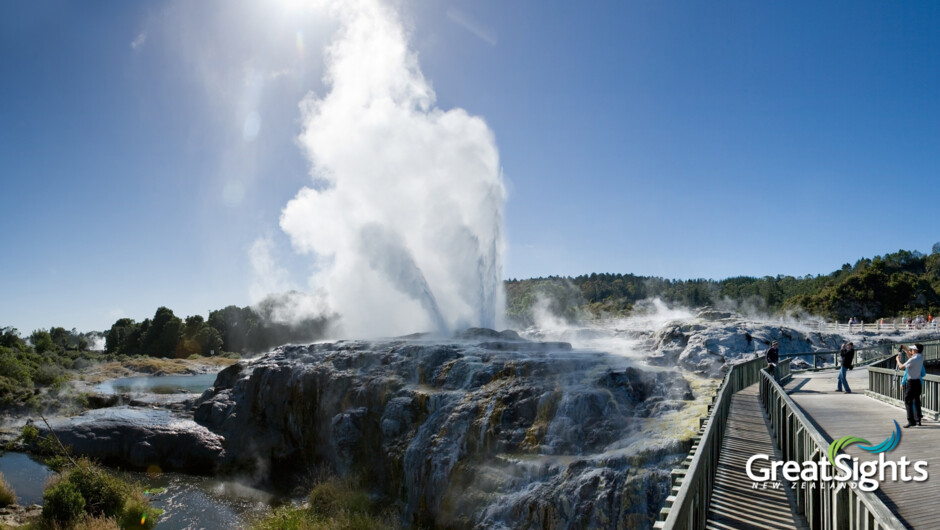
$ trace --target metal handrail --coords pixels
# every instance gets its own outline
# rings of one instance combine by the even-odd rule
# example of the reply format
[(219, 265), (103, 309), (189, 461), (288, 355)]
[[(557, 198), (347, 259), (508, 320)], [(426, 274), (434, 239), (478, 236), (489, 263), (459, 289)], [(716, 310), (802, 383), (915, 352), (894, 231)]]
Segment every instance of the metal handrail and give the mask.
[[(909, 344), (909, 341), (899, 341), (897, 342), (888, 342), (856, 349), (855, 366), (862, 366), (866, 365), (877, 366), (887, 358), (895, 356), (896, 347), (903, 343)], [(834, 369), (839, 368), (841, 361), (838, 350), (822, 350), (814, 352), (780, 354), (780, 360), (813, 357), (813, 368), (806, 369), (815, 371), (825, 369)], [(940, 340), (932, 340), (930, 341), (921, 341), (925, 346), (925, 361), (940, 359)]]
[[(756, 358), (734, 364), (726, 375), (716, 395), (709, 415), (700, 433), (700, 440), (693, 452), (691, 462), (675, 496), (660, 513), (660, 519), (654, 528), (687, 529), (703, 529), (707, 521), (709, 506), (717, 471), (721, 442), (725, 433), (732, 395), (737, 392), (760, 381), (760, 373), (766, 373), (766, 361), (762, 358)], [(789, 363), (780, 363), (777, 368), (779, 378), (784, 381), (790, 377)]]
[[(714, 487), (721, 443), (726, 429), (732, 394), (760, 382), (761, 401), (770, 419), (776, 444), (785, 459), (801, 461), (825, 456), (829, 444), (782, 388), (765, 370), (766, 362), (762, 356), (733, 364), (716, 393), (710, 412), (703, 425), (698, 443), (693, 449), (687, 470), (674, 476), (681, 477), (675, 496), (669, 497), (654, 528), (702, 530), (707, 521), (711, 495)], [(819, 488), (803, 491), (796, 504), (813, 529), (870, 528), (904, 528), (902, 524), (874, 494), (848, 488)], [(886, 362), (896, 344), (883, 344), (856, 350), (856, 365)], [(838, 368), (838, 351), (823, 351), (781, 355), (781, 360), (803, 356), (814, 356), (814, 366), (818, 356), (834, 356), (837, 362), (829, 368)], [(784, 382), (791, 377), (791, 363), (782, 362), (777, 365), (778, 378)], [(925, 342), (925, 353), (940, 360), (940, 341), (930, 341), (931, 347)], [(929, 403), (940, 408), (940, 376), (928, 376), (928, 380), (937, 379), (937, 402), (925, 401), (925, 409)], [(874, 368), (876, 374), (882, 371)]]
[[(891, 355), (886, 358), (868, 366), (868, 395), (891, 404), (903, 407), (903, 388), (901, 383), (903, 378), (896, 368), (895, 356)], [(935, 420), (940, 419), (940, 375), (927, 374), (923, 379), (922, 384), (921, 406), (922, 410), (927, 417)], [(924, 348), (924, 361), (930, 363), (940, 360), (940, 340), (923, 342)]]
[(838, 331), (857, 332), (902, 331), (908, 331), (929, 330), (936, 331), (938, 328), (937, 320), (916, 324), (912, 322), (902, 323), (895, 319), (883, 322), (883, 324), (880, 319), (874, 322), (860, 322), (855, 324), (828, 322), (811, 322), (806, 326), (810, 328), (819, 331)]
[[(907, 527), (874, 493), (848, 487), (830, 488), (819, 479), (812, 485), (804, 485), (798, 491), (796, 499), (797, 511), (804, 515), (810, 528), (826, 530), (839, 530), (847, 528), (886, 529), (896, 529)], [(776, 446), (780, 449), (782, 460), (801, 462), (825, 459), (830, 443), (813, 425), (781, 386), (765, 373), (760, 381), (760, 398), (765, 411), (769, 416)]]

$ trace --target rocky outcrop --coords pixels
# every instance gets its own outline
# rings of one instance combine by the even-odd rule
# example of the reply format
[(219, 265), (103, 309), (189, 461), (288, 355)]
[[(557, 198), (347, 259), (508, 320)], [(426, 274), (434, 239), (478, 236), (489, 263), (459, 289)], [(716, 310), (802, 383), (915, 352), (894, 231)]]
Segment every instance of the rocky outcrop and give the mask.
[(42, 512), (42, 506), (37, 504), (33, 504), (29, 506), (23, 506), (15, 504), (0, 508), (0, 528), (15, 528), (30, 525), (30, 527), (35, 524)]
[[(215, 470), (225, 456), (221, 437), (188, 418), (181, 417), (168, 410), (120, 406), (93, 410), (72, 418), (50, 419), (50, 425), (63, 444), (71, 448), (73, 453), (91, 457), (104, 463), (141, 468), (156, 465), (165, 470), (183, 470), (195, 472), (209, 472)], [(43, 423), (36, 423), (43, 437), (48, 434), (48, 428)]]
[(773, 340), (779, 341), (780, 354), (833, 350), (838, 350), (844, 340), (842, 335), (799, 329), (782, 325), (777, 325), (710, 313), (704, 318), (669, 322), (653, 333), (648, 340), (651, 352), (650, 361), (655, 364), (666, 366), (678, 366), (690, 371), (713, 377), (722, 375), (730, 362), (756, 355), (763, 355)]
[(572, 349), (569, 344), (525, 342), (514, 333), (470, 329), (455, 340), (442, 343), (421, 338), (374, 343), (358, 341), (283, 347), (258, 359), (222, 370), (214, 386), (196, 402), (195, 421), (224, 437), (224, 464), (266, 471), (274, 476), (299, 475), (321, 467), (359, 476), (400, 509), (405, 523), (503, 528), (588, 527), (647, 527), (668, 493), (668, 469), (685, 455), (688, 442), (672, 438), (652, 443), (641, 428), (649, 418), (682, 408), (692, 397), (688, 384), (676, 370), (649, 372), (631, 366), (623, 357)]

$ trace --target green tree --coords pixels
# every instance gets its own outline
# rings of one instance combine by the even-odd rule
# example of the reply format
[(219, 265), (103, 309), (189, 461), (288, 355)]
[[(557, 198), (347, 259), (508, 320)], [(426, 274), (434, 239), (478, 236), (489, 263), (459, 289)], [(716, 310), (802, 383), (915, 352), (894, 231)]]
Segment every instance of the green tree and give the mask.
[(0, 330), (0, 346), (21, 351), (27, 351), (31, 349), (20, 336), (18, 330), (12, 327), (2, 327)]
[(63, 351), (69, 348), (70, 334), (64, 327), (52, 327), (49, 332), (52, 341), (57, 349)]
[(142, 354), (159, 357), (169, 357), (174, 355), (183, 336), (183, 321), (175, 316), (171, 310), (165, 307), (159, 307), (156, 312), (153, 319), (141, 338), (140, 350)]
[(42, 353), (55, 351), (56, 347), (49, 332), (44, 330), (35, 330), (30, 336), (30, 342), (37, 353)]
[(137, 352), (139, 347), (138, 341), (140, 333), (140, 324), (129, 318), (121, 318), (115, 322), (106, 334), (106, 350), (108, 353), (129, 354)]

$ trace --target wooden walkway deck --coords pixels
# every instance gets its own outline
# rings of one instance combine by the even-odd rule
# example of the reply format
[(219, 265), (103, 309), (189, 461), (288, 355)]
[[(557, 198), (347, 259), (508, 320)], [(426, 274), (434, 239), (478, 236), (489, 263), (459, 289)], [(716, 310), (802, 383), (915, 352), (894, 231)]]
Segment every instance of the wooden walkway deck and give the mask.
[(735, 394), (732, 398), (727, 430), (722, 442), (715, 485), (711, 498), (707, 528), (717, 530), (783, 529), (808, 528), (802, 518), (794, 515), (792, 495), (789, 488), (757, 490), (752, 489), (752, 482), (745, 473), (745, 465), (748, 458), (757, 453), (772, 455), (779, 454), (772, 443), (769, 428), (758, 397), (758, 385), (755, 384)]
[[(906, 422), (906, 415), (903, 409), (892, 406), (864, 395), (867, 385), (867, 371), (862, 368), (849, 372), (849, 382), (854, 394), (835, 393), (837, 372), (828, 371), (804, 375), (795, 375), (786, 387), (791, 397), (829, 440), (849, 435), (861, 436), (876, 445), (888, 437), (894, 428), (893, 419), (903, 426)], [(904, 428), (899, 446), (887, 455), (893, 460), (905, 456), (912, 461), (923, 460), (928, 461), (928, 473), (933, 476), (924, 482), (882, 482), (878, 494), (889, 508), (912, 529), (940, 528), (940, 518), (937, 514), (940, 501), (940, 477), (935, 478), (940, 472), (940, 424), (924, 420), (923, 427)], [(876, 456), (850, 445), (846, 452), (862, 461), (877, 460)]]

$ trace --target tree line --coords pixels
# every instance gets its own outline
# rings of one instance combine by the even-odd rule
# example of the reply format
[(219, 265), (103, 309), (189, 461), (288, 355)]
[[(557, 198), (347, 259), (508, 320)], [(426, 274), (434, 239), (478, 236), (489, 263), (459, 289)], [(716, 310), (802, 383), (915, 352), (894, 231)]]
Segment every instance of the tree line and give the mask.
[(240, 307), (233, 305), (210, 312), (206, 320), (200, 315), (187, 316), (183, 319), (179, 318), (169, 308), (161, 307), (156, 310), (154, 317), (138, 322), (128, 318), (118, 319), (106, 333), (106, 352), (115, 354), (181, 358), (196, 355), (208, 356), (228, 352), (246, 354), (263, 352), (282, 344), (314, 341), (322, 337), (331, 320), (329, 316), (319, 316), (300, 319), (294, 322), (279, 322), (272, 318), (276, 308), (276, 299), (268, 298), (255, 307)]
[(693, 307), (721, 305), (725, 303), (745, 304), (768, 313), (787, 311), (804, 312), (838, 321), (854, 317), (867, 321), (884, 318), (940, 313), (940, 242), (929, 255), (916, 251), (901, 250), (887, 255), (859, 259), (853, 266), (847, 263), (831, 274), (799, 277), (785, 275), (758, 277), (739, 276), (721, 280), (703, 279), (672, 280), (659, 277), (624, 274), (594, 274), (571, 277), (556, 276), (521, 280), (511, 279), (506, 282), (508, 318), (522, 325), (531, 325), (540, 302), (554, 314), (571, 320), (585, 316), (601, 315), (622, 316), (629, 315), (638, 301), (656, 296), (668, 302)]

